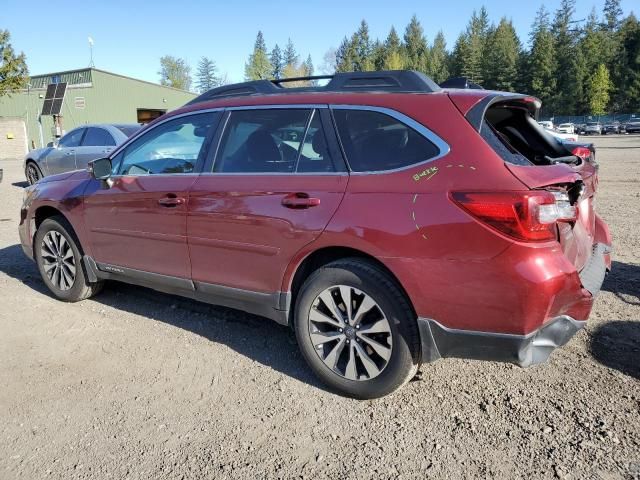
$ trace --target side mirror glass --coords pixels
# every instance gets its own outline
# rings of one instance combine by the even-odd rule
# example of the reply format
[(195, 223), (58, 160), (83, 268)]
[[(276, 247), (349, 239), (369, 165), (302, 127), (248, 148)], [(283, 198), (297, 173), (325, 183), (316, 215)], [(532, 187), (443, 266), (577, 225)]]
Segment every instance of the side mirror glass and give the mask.
[(54, 146), (54, 142), (48, 142), (46, 146), (49, 148), (53, 148)]
[(102, 158), (91, 161), (88, 164), (87, 170), (94, 179), (101, 180), (107, 180), (111, 176), (112, 172), (112, 164), (110, 158)]

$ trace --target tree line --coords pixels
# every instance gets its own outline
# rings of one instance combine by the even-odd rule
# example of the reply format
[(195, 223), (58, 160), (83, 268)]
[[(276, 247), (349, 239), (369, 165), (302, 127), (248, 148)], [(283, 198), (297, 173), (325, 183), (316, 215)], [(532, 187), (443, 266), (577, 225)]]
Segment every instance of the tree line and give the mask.
[[(314, 67), (311, 56), (309, 54), (305, 61), (301, 61), (294, 45), (290, 38), (282, 51), (277, 42), (269, 53), (262, 31), (258, 31), (253, 51), (245, 65), (245, 80), (279, 79), (314, 76)], [(313, 82), (304, 81), (299, 82), (292, 82), (288, 85), (295, 86), (306, 85)]]
[(601, 16), (593, 9), (587, 19), (579, 20), (574, 19), (576, 0), (562, 0), (558, 9), (552, 14), (543, 6), (536, 12), (526, 47), (521, 41), (511, 21), (504, 16), (497, 24), (491, 23), (485, 6), (473, 13), (464, 31), (460, 33), (452, 50), (448, 50), (442, 31), (438, 32), (430, 45), (418, 18), (414, 15), (406, 27), (402, 39), (393, 26), (383, 41), (370, 39), (367, 21), (362, 20), (358, 29), (350, 36), (345, 37), (336, 52), (334, 67), (337, 72), (397, 69), (409, 69), (424, 72), (439, 83), (452, 76), (462, 76), (488, 89), (514, 91), (534, 95), (541, 98), (545, 115), (600, 115), (610, 112), (640, 112), (640, 24), (633, 12), (624, 18), (619, 0), (606, 0)]

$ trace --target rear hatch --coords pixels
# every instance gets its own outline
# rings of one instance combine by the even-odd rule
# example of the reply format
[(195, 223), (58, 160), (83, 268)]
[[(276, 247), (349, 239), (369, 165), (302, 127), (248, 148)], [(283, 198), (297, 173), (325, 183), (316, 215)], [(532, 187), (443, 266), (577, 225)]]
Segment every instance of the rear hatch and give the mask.
[(565, 217), (557, 222), (559, 240), (565, 255), (579, 272), (587, 265), (594, 250), (596, 224), (595, 209), (595, 194), (597, 187), (597, 166), (592, 150), (584, 146), (565, 144), (547, 132), (535, 121), (540, 105), (539, 99), (522, 95), (500, 94), (493, 92), (484, 92), (486, 96), (465, 111), (469, 104), (468, 96), (462, 94), (458, 102), (455, 93), (450, 93), (450, 97), (485, 140), (503, 159), (505, 167), (530, 190), (546, 190), (554, 193), (559, 209), (563, 209)]

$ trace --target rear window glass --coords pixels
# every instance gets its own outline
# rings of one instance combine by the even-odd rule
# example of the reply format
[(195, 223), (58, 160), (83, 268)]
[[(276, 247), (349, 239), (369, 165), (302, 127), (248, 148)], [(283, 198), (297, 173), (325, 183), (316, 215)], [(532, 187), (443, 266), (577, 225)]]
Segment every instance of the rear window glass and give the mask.
[(128, 137), (130, 137), (139, 130), (140, 130), (141, 126), (137, 126), (135, 125), (133, 126), (115, 125), (115, 127)]
[(501, 138), (499, 133), (486, 121), (483, 121), (480, 132), (481, 136), (504, 161), (516, 165), (533, 165), (526, 157), (512, 147), (506, 139)]
[(334, 109), (334, 115), (340, 140), (344, 149), (351, 170), (355, 172), (380, 171), (391, 170), (405, 167), (428, 160), (436, 156), (440, 153), (437, 146), (407, 125), (392, 117), (383, 113), (368, 110)]

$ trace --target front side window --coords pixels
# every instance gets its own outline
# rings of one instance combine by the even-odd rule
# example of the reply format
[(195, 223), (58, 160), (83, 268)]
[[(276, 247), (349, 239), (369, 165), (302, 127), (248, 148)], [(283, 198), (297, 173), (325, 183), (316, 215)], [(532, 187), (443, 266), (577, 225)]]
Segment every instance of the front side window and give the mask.
[(128, 145), (122, 153), (117, 156), (118, 161), (117, 174), (122, 175), (184, 174), (194, 172), (206, 137), (214, 121), (214, 113), (201, 113), (177, 118), (166, 122), (150, 130)]
[(107, 131), (105, 129), (93, 127), (89, 127), (85, 136), (82, 142), (82, 146), (115, 146), (116, 143), (112, 135)]
[(336, 109), (333, 111), (339, 136), (351, 169), (355, 172), (367, 172), (391, 170), (404, 167), (423, 162), (438, 155), (440, 152), (437, 146), (412, 128), (391, 116), (377, 111), (353, 109)]
[(66, 135), (62, 137), (59, 141), (58, 146), (65, 148), (75, 147), (79, 146), (82, 139), (83, 134), (85, 130), (84, 128), (80, 128), (70, 132)]
[(230, 112), (221, 140), (217, 157), (212, 171), (220, 173), (318, 173), (335, 171), (335, 167), (329, 154), (319, 112), (312, 109), (249, 109)]

